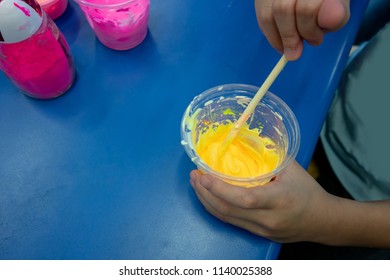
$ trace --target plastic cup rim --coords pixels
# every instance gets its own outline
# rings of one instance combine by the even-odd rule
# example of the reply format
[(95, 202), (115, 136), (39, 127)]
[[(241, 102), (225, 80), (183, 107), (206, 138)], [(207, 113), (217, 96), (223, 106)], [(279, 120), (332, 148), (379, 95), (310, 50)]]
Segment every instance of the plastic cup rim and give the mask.
[(107, 8), (111, 8), (120, 7), (127, 4), (137, 1), (139, 0), (123, 0), (123, 2), (112, 4), (108, 4), (110, 3), (105, 4), (99, 3), (100, 4), (94, 3), (93, 4), (93, 0), (74, 0), (76, 3), (80, 5), (81, 4), (86, 5), (92, 7)]

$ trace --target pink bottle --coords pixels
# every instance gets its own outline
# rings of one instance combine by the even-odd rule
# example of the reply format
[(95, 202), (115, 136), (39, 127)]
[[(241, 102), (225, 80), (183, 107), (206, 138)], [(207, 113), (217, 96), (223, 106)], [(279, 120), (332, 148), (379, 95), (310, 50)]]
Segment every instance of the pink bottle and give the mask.
[(26, 94), (32, 97), (40, 99), (47, 99), (54, 98), (61, 95), (67, 91), (73, 83), (74, 77), (74, 67), (69, 47), (64, 37), (55, 24), (46, 14), (35, 0), (0, 0), (0, 68), (14, 83), (19, 88)]
[(37, 0), (37, 1), (50, 18), (51, 17), (53, 20), (56, 19), (64, 13), (68, 5), (68, 0)]

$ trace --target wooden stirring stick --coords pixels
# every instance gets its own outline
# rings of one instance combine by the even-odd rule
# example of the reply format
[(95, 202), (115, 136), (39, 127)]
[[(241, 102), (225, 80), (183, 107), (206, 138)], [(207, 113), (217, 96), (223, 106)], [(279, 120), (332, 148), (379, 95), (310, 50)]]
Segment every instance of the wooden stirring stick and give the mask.
[(242, 125), (246, 122), (253, 112), (255, 108), (260, 101), (263, 97), (284, 67), (288, 61), (285, 57), (285, 55), (283, 55), (276, 65), (257, 92), (238, 120), (235, 123), (233, 128), (229, 133), (224, 143), (222, 151), (225, 152), (227, 148), (231, 143), (237, 135)]

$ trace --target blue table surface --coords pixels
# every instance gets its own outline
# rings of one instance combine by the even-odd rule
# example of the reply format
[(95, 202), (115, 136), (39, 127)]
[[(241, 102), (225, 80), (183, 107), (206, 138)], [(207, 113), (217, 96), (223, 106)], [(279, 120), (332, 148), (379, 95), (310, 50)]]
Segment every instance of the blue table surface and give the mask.
[[(232, 0), (219, 1), (201, 0), (151, 0), (148, 36), (142, 44), (130, 51), (116, 51), (106, 48), (98, 41), (77, 5), (72, 0), (67, 10), (56, 22), (68, 41), (74, 58), (77, 75), (74, 85), (65, 95), (50, 101), (36, 100), (23, 95), (1, 72), (0, 77), (0, 259), (276, 259), (281, 245), (222, 222), (210, 215), (201, 205), (189, 183), (189, 172), (195, 167), (185, 153), (180, 143), (180, 124), (182, 115), (193, 97), (213, 86), (229, 83), (261, 84), (280, 57), (269, 45), (258, 28), (252, 1)], [(324, 43), (319, 47), (305, 46), (304, 56), (298, 61), (289, 63), (272, 86), (271, 91), (278, 95), (292, 108), (300, 124), (302, 139), (297, 159), (304, 167), (308, 166), (325, 117), (367, 3), (361, 0), (351, 0), (352, 17), (347, 26), (335, 33), (326, 35)]]

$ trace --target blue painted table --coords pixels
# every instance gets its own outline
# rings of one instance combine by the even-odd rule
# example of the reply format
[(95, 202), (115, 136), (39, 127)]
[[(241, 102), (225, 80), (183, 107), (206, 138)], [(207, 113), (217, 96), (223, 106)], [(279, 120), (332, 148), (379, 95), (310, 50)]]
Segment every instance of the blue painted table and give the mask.
[[(270, 47), (258, 28), (252, 1), (234, 0), (217, 1), (203, 0), (152, 0), (148, 35), (141, 45), (129, 51), (113, 51), (99, 43), (77, 5), (72, 0), (65, 14), (56, 21), (69, 43), (75, 62), (77, 78), (72, 88), (62, 97), (48, 101), (34, 100), (20, 93), (4, 75), (0, 73), (0, 259), (276, 259), (281, 245), (219, 221), (206, 212), (196, 197), (189, 183), (189, 173), (194, 166), (180, 145), (180, 121), (186, 107), (194, 96), (213, 86), (229, 83), (261, 84), (279, 58), (278, 54)], [(348, 25), (337, 33), (327, 35), (323, 45), (317, 48), (306, 46), (302, 59), (288, 64), (271, 89), (293, 109), (300, 123), (302, 139), (298, 160), (304, 167), (308, 165), (327, 111), (367, 2), (360, 0), (352, 0), (352, 16)]]

